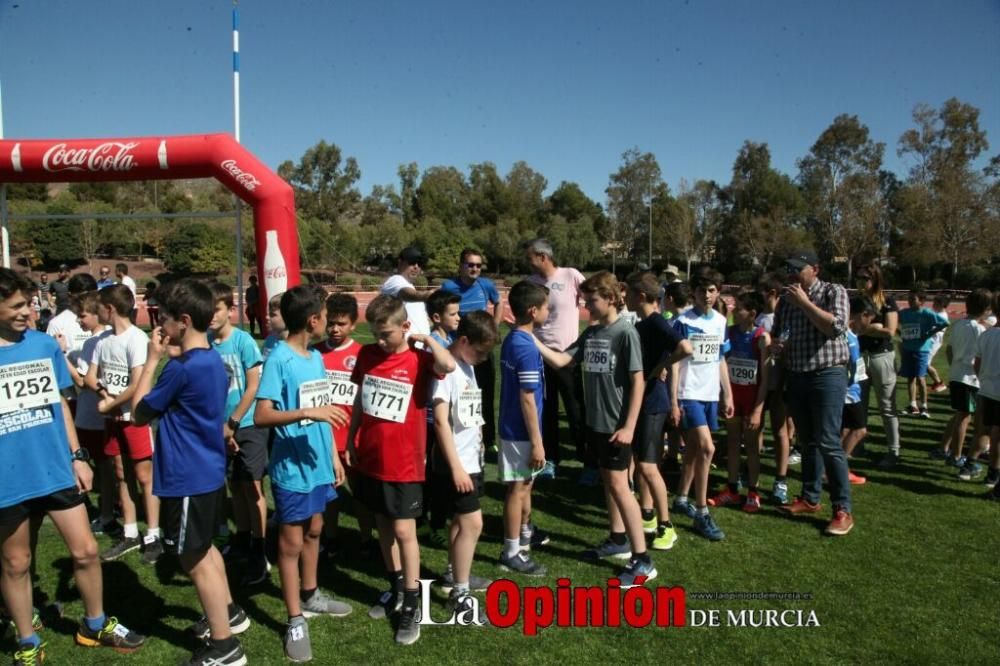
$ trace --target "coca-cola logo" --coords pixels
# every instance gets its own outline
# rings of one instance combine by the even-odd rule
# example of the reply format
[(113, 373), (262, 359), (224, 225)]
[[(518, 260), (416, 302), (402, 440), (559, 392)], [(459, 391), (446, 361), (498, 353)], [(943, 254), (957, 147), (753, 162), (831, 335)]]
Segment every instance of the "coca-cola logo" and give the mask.
[(287, 277), (286, 269), (284, 264), (280, 264), (276, 266), (265, 268), (264, 273), (265, 280), (280, 279), (286, 279)]
[(223, 160), (220, 166), (238, 181), (242, 185), (249, 191), (254, 191), (261, 183), (253, 174), (243, 171), (236, 163), (233, 159)]
[(107, 142), (92, 148), (76, 148), (68, 147), (66, 143), (55, 144), (46, 151), (42, 160), (42, 166), (47, 172), (78, 171), (106, 172), (111, 171), (126, 172), (138, 166), (131, 151), (138, 146), (139, 142)]

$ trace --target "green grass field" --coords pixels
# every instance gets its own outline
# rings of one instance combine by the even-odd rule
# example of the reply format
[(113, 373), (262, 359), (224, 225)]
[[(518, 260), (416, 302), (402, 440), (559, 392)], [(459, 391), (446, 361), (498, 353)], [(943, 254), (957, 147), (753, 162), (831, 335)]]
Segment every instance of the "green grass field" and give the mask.
[[(998, 552), (997, 504), (984, 501), (982, 482), (958, 482), (955, 470), (927, 457), (950, 413), (946, 394), (932, 395), (932, 421), (901, 417), (903, 465), (892, 473), (879, 472), (867, 457), (854, 461), (854, 470), (868, 476), (869, 484), (854, 488), (855, 530), (844, 539), (821, 535), (830, 510), (826, 496), (821, 516), (790, 519), (769, 506), (753, 517), (731, 508), (712, 511), (727, 540), (715, 544), (695, 535), (687, 517), (674, 517), (680, 538), (672, 551), (652, 554), (659, 573), (654, 585), (685, 587), (688, 609), (720, 610), (721, 627), (547, 628), (535, 636), (523, 636), (520, 625), (505, 629), (449, 626), (424, 627), (418, 644), (397, 648), (390, 623), (368, 619), (366, 611), (383, 586), (381, 562), (352, 559), (358, 533), (350, 516), (341, 517), (341, 551), (335, 566), (321, 563), (320, 584), (355, 607), (351, 617), (310, 619), (315, 663), (632, 663), (999, 663), (1000, 655), (997, 615), (1000, 581), (995, 558)], [(72, 636), (83, 610), (72, 583), (71, 563), (58, 536), (47, 521), (38, 546), (38, 587), (64, 604), (66, 616), (44, 630), (50, 664), (177, 664), (197, 645), (183, 630), (201, 615), (194, 589), (168, 556), (153, 567), (142, 565), (138, 551), (104, 567), (106, 610), (150, 638), (144, 649), (131, 657), (74, 647)], [(605, 537), (606, 527), (601, 490), (576, 486), (579, 464), (569, 463), (557, 481), (537, 484), (533, 520), (553, 535), (552, 543), (536, 552), (551, 574), (547, 578), (519, 580), (526, 585), (554, 585), (557, 577), (569, 577), (575, 585), (599, 585), (616, 573), (618, 564), (581, 562), (580, 551)], [(275, 568), (270, 584), (251, 590), (233, 589), (234, 595), (250, 615), (254, 625), (241, 637), (250, 663), (283, 663), (282, 638), (285, 620)], [(484, 503), (485, 529), (473, 570), (481, 576), (501, 577), (496, 562), (500, 548), (502, 487), (491, 463)], [(761, 628), (727, 626), (727, 610), (795, 609), (815, 613), (819, 627)], [(696, 593), (797, 592), (809, 597), (798, 601), (713, 600)], [(433, 576), (446, 564), (446, 551), (422, 546), (422, 567)], [(872, 415), (868, 450), (876, 454), (884, 453), (880, 420)], [(770, 489), (774, 460), (765, 460), (761, 487)], [(799, 491), (799, 467), (791, 468), (790, 490)], [(15, 646), (9, 633), (0, 646), (9, 655)], [(433, 593), (442, 620), (444, 595)], [(230, 570), (230, 582), (239, 580), (239, 570)], [(901, 384), (899, 405), (905, 405), (905, 389)], [(721, 468), (713, 480), (725, 481)], [(357, 337), (370, 341), (365, 328)], [(944, 371), (943, 352), (936, 363)], [(102, 549), (110, 541), (98, 536)], [(567, 445), (563, 458), (573, 458)]]

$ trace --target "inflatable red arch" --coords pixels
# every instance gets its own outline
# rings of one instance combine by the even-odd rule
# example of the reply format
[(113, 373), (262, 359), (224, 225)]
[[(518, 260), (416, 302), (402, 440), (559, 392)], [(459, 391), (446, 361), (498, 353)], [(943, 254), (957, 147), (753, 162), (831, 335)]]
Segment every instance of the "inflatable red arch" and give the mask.
[(97, 139), (0, 140), (0, 183), (112, 181), (176, 179), (214, 177), (251, 206), (254, 212), (254, 221), (257, 267), (262, 292), (258, 307), (261, 322), (267, 322), (266, 304), (271, 296), (299, 283), (300, 277), (294, 198), (291, 187), (227, 134)]

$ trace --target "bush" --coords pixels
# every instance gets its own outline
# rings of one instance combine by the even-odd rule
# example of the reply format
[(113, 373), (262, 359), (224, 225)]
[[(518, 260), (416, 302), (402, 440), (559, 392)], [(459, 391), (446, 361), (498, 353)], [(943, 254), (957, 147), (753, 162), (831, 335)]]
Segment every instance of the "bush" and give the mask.
[(973, 289), (986, 285), (991, 277), (988, 270), (982, 266), (970, 266), (965, 268), (960, 269), (954, 280), (954, 286), (958, 288), (967, 289)]
[(929, 288), (933, 290), (941, 290), (948, 289), (950, 285), (946, 279), (942, 278), (933, 278), (929, 284)]
[(360, 279), (361, 288), (365, 290), (376, 290), (381, 287), (383, 281), (380, 277), (372, 276), (365, 276)]
[(757, 272), (752, 270), (736, 270), (729, 274), (724, 281), (726, 284), (743, 286), (755, 284), (758, 278)]

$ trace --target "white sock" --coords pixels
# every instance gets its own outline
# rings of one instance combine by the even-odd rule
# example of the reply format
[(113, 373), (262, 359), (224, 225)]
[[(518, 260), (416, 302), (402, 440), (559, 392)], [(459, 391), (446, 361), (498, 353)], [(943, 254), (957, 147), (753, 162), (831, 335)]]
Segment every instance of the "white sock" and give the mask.
[(532, 525), (530, 523), (526, 523), (521, 525), (520, 534), (522, 538), (530, 538), (532, 535), (534, 530)]
[(453, 588), (454, 595), (459, 597), (468, 594), (470, 590), (469, 582), (460, 583), (456, 581)]
[(701, 507), (697, 507), (697, 511), (699, 515), (701, 515), (705, 516), (709, 515), (709, 510), (707, 506), (703, 506)]
[(124, 525), (124, 538), (139, 538), (139, 532), (137, 523), (128, 523)]
[(147, 528), (146, 535), (148, 537), (161, 538), (161, 530), (158, 526), (157, 528)]
[(508, 558), (512, 558), (520, 552), (520, 539), (508, 539), (504, 538), (504, 557)]
[(689, 500), (688, 501), (688, 496), (684, 495), (679, 495), (675, 500), (677, 504), (681, 505), (688, 504)]

